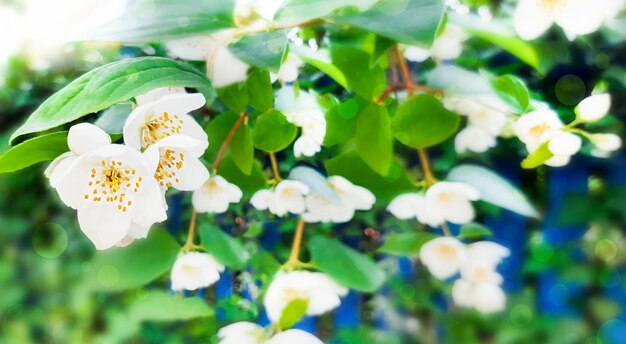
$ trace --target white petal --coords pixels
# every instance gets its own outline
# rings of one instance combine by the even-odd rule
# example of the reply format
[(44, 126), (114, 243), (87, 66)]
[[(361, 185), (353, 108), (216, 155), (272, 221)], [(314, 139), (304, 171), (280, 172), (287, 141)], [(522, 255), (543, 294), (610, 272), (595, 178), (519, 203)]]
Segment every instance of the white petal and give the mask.
[(502, 289), (497, 285), (486, 283), (479, 283), (472, 286), (473, 291), (472, 291), (474, 302), (474, 306), (479, 312), (488, 313), (500, 312), (506, 308), (506, 295)]
[(503, 277), (495, 271), (495, 267), (491, 262), (484, 260), (472, 260), (468, 256), (468, 258), (461, 267), (460, 271), (462, 279), (472, 283), (487, 283), (500, 285), (503, 281)]
[(514, 130), (519, 139), (527, 145), (530, 151), (532, 151), (551, 138), (558, 133), (563, 125), (558, 116), (554, 111), (547, 109), (541, 109), (522, 115), (514, 124)]
[(172, 290), (176, 291), (187, 290), (194, 290), (210, 286), (220, 278), (220, 272), (224, 271), (224, 265), (215, 260), (212, 256), (206, 253), (195, 252), (192, 252), (179, 255), (173, 266), (171, 274)]
[(171, 56), (187, 60), (198, 60), (196, 61), (204, 60), (209, 56), (215, 45), (215, 42), (208, 36), (194, 36), (165, 42), (165, 46)]
[(121, 212), (112, 206), (102, 205), (104, 206), (94, 206), (83, 208), (78, 210), (78, 220), (80, 227), (83, 232), (94, 244), (97, 250), (102, 250), (113, 247), (125, 237), (129, 229), (131, 222), (131, 217), (127, 214)]
[(569, 132), (560, 131), (549, 141), (548, 146), (549, 150), (555, 155), (560, 156), (571, 156), (577, 153), (580, 149), (582, 145), (582, 139), (578, 136)]
[(569, 39), (572, 40), (578, 35), (582, 35), (591, 33), (599, 29), (603, 22), (605, 17), (601, 4), (586, 0), (569, 0), (555, 12), (555, 21), (564, 31)]
[(496, 137), (487, 133), (481, 129), (472, 126), (468, 126), (462, 130), (456, 135), (454, 145), (455, 143), (455, 150), (459, 153), (464, 153), (467, 151), (471, 151), (477, 153), (481, 153), (485, 152), (490, 148), (496, 145)]
[(570, 156), (563, 156), (555, 155), (549, 159), (544, 162), (545, 165), (553, 167), (561, 167), (567, 165), (571, 159)]
[[(279, 209), (295, 214), (302, 214), (305, 210), (304, 195), (309, 194), (309, 188), (301, 182), (288, 180), (282, 180), (276, 187), (274, 191), (274, 202), (273, 206), (278, 206)], [(272, 212), (280, 216), (285, 215), (273, 211)], [(270, 207), (271, 210), (275, 207)]]
[(611, 96), (608, 94), (601, 94), (599, 95), (594, 95), (586, 98), (577, 105), (576, 112), (579, 119), (588, 122), (594, 122), (599, 120), (605, 116), (608, 112), (610, 108), (611, 104)]
[(321, 147), (320, 143), (308, 136), (300, 136), (294, 143), (294, 156), (299, 157), (304, 156), (311, 157), (320, 151), (321, 151)]
[(595, 145), (597, 149), (602, 150), (600, 151), (610, 152), (618, 150), (622, 146), (622, 142), (621, 138), (617, 135), (613, 134), (591, 134), (590, 137), (591, 142)]
[(205, 212), (220, 213), (226, 212), (230, 203), (235, 203), (239, 202), (242, 196), (242, 192), (236, 185), (229, 183), (221, 176), (214, 176), (206, 181), (202, 187), (194, 192), (192, 196), (192, 203), (196, 211), (203, 213)]
[(454, 283), (452, 289), (452, 297), (455, 304), (460, 307), (472, 307), (474, 302), (472, 291), (472, 284), (462, 279), (457, 279)]
[(111, 143), (111, 139), (109, 135), (97, 126), (87, 123), (82, 123), (74, 125), (70, 128), (67, 141), (70, 149), (74, 154), (79, 155), (84, 154)]
[(494, 242), (486, 241), (480, 241), (471, 244), (467, 246), (467, 254), (468, 260), (479, 260), (486, 261), (492, 264), (495, 268), (502, 260), (510, 255), (510, 251), (508, 248)]
[(138, 106), (140, 106), (148, 103), (157, 101), (164, 97), (168, 95), (175, 94), (186, 93), (185, 89), (181, 87), (163, 87), (161, 88), (157, 88), (142, 95), (136, 96), (135, 99)]
[(50, 181), (51, 186), (54, 188), (59, 179), (69, 171), (69, 168), (77, 157), (73, 152), (66, 152), (61, 155), (52, 161), (50, 165), (45, 170), (44, 174)]
[(428, 268), (432, 275), (439, 279), (444, 280), (458, 273), (461, 265), (465, 258), (465, 247), (458, 239), (450, 237), (441, 237), (432, 240), (423, 245), (420, 251), (420, 259), (424, 265)]
[(254, 323), (248, 322), (237, 322), (224, 327), (219, 330), (217, 334), (220, 340), (218, 344), (259, 344), (259, 340), (264, 334), (265, 330), (260, 326)]
[(409, 219), (417, 217), (417, 209), (424, 205), (424, 198), (420, 194), (412, 193), (400, 195), (394, 198), (390, 204), (388, 205), (387, 210), (396, 217), (400, 219)]
[(264, 343), (267, 344), (324, 344), (320, 339), (309, 333), (302, 330), (296, 329), (291, 329), (279, 333), (275, 335)]
[(430, 50), (415, 46), (407, 46), (404, 51), (404, 57), (410, 61), (415, 62), (422, 62), (429, 58), (430, 56)]
[(273, 193), (271, 190), (263, 189), (256, 192), (255, 193), (250, 200), (250, 204), (257, 210), (267, 210), (270, 206), (273, 200)]
[(239, 82), (245, 81), (247, 78), (247, 72), (250, 66), (240, 60), (227, 48), (219, 48), (213, 56), (212, 55), (207, 68), (209, 72), (209, 77), (215, 87), (224, 87)]
[(62, 202), (73, 209), (78, 209), (86, 206), (84, 195), (90, 179), (91, 170), (90, 172), (89, 156), (85, 156), (78, 157), (69, 162), (65, 172), (56, 179), (54, 185), (52, 185), (56, 190)]
[(541, 7), (537, 0), (519, 0), (514, 15), (514, 26), (516, 31), (521, 38), (525, 40), (532, 40), (542, 35), (553, 23), (553, 17), (551, 12)]

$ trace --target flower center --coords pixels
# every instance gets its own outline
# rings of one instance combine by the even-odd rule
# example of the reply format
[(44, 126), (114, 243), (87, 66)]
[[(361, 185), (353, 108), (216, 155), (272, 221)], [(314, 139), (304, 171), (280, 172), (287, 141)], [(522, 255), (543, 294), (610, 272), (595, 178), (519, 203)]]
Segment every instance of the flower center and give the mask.
[(482, 267), (481, 267), (474, 269), (474, 276), (476, 280), (481, 281), (486, 281), (488, 278), (489, 274), (488, 270)]
[(84, 199), (97, 203), (103, 202), (111, 204), (117, 204), (118, 211), (126, 212), (128, 208), (132, 206), (132, 201), (128, 199), (127, 193), (138, 193), (141, 187), (142, 181), (141, 177), (136, 176), (136, 169), (124, 168), (122, 161), (111, 160), (111, 161), (102, 160), (100, 165), (91, 169), (91, 173), (87, 191), (84, 195)]
[(181, 152), (176, 153), (173, 149), (165, 149), (162, 153), (155, 173), (155, 177), (159, 183), (163, 187), (170, 187), (173, 185), (172, 180), (179, 184), (180, 180), (177, 176), (177, 172), (182, 168), (184, 160), (184, 154)]
[(286, 288), (283, 293), (283, 299), (287, 304), (292, 301), (296, 299), (308, 300), (309, 298), (309, 294), (304, 291), (300, 289)]
[(438, 200), (441, 202), (447, 202), (451, 201), (454, 197), (454, 193), (452, 192), (440, 192), (438, 196)]
[(177, 114), (172, 117), (165, 111), (163, 115), (155, 117), (149, 121), (146, 122), (142, 127), (141, 134), (143, 147), (146, 147), (165, 137), (180, 133), (182, 129), (183, 121)]
[(538, 6), (546, 10), (551, 11), (555, 11), (560, 9), (566, 4), (568, 0), (538, 0)]
[(201, 272), (199, 268), (195, 266), (186, 264), (182, 266), (182, 270), (184, 273), (196, 275), (200, 274)]
[(549, 125), (545, 123), (541, 123), (541, 124), (535, 126), (531, 128), (530, 129), (529, 131), (530, 135), (538, 139), (539, 138), (545, 133), (545, 131), (549, 129), (550, 127)]
[(441, 245), (437, 250), (438, 254), (443, 258), (449, 260), (456, 259), (457, 257), (457, 253), (456, 249), (452, 246), (448, 245)]

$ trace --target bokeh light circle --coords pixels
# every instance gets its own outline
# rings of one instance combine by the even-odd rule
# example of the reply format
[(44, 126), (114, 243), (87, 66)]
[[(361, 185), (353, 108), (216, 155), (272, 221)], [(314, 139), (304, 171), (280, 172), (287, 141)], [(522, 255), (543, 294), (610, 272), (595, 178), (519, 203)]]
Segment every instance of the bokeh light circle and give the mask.
[(51, 223), (44, 224), (36, 228), (32, 235), (32, 246), (34, 251), (40, 256), (44, 258), (51, 259), (59, 257), (67, 249), (68, 243), (68, 236), (66, 230), (58, 224), (50, 222)]
[(533, 317), (533, 313), (532, 309), (528, 306), (523, 304), (519, 304), (511, 308), (509, 315), (510, 321), (516, 326), (520, 327), (524, 327), (528, 325), (532, 321)]
[(618, 252), (618, 248), (616, 244), (613, 240), (607, 239), (602, 239), (596, 243), (595, 248), (595, 253), (598, 258), (603, 261), (607, 262), (611, 261), (616, 258)]
[(558, 80), (555, 87), (555, 93), (558, 100), (565, 105), (569, 105), (573, 106), (578, 104), (584, 97), (586, 93), (586, 88), (585, 84), (582, 79), (575, 75), (565, 75)]

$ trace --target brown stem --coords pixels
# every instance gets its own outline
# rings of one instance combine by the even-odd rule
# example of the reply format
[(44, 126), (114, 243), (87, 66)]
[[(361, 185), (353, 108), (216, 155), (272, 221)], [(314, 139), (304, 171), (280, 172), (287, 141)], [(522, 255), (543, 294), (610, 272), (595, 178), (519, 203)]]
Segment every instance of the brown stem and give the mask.
[(245, 28), (235, 32), (235, 36), (238, 37), (252, 34), (261, 33), (292, 28), (299, 27), (306, 27), (319, 25), (324, 24), (326, 20), (319, 18), (318, 19), (314, 19), (296, 23), (284, 25), (275, 25), (270, 27), (258, 28), (248, 29), (250, 28)]
[(441, 225), (442, 230), (445, 236), (451, 237), (452, 235), (452, 234), (446, 222), (443, 222)]
[(195, 246), (193, 242), (195, 234), (196, 221), (197, 213), (195, 210), (192, 210), (189, 226), (188, 230), (188, 234), (186, 242), (183, 248), (184, 250), (188, 250), (194, 247)]
[(270, 152), (269, 151), (269, 156), (275, 181), (279, 183), (282, 179), (275, 154), (276, 153)]
[(285, 265), (290, 266), (297, 266), (300, 262), (299, 258), (300, 248), (302, 240), (305, 222), (301, 217), (298, 221), (292, 245), (290, 256), (288, 260)]
[(229, 145), (232, 140), (234, 135), (237, 130), (244, 122), (247, 116), (246, 112), (243, 112), (230, 130), (221, 146), (219, 151), (216, 157), (213, 167), (213, 172), (216, 173), (218, 169), (224, 155)]
[(423, 170), (424, 176), (424, 180), (427, 186), (429, 186), (435, 183), (436, 183), (436, 178), (435, 178), (431, 168), (430, 161), (427, 153), (425, 149), (422, 148), (417, 150), (420, 162), (421, 165)]

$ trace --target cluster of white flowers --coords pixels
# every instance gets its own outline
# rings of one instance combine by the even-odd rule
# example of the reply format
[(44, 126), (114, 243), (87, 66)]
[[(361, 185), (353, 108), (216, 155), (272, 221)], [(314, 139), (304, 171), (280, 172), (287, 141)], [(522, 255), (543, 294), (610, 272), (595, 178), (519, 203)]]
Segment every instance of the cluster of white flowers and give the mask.
[(613, 18), (624, 8), (625, 0), (598, 0), (594, 1), (584, 0), (520, 0), (517, 5), (514, 16), (514, 25), (517, 32), (520, 37), (526, 40), (531, 40), (540, 36), (546, 31), (555, 23), (562, 28), (569, 40), (573, 40), (579, 35), (583, 35), (592, 33), (596, 31), (602, 26), (604, 22)]
[(468, 36), (462, 29), (455, 25), (447, 23), (441, 34), (436, 37), (430, 49), (426, 49), (415, 46), (407, 46), (404, 51), (404, 57), (410, 61), (417, 62), (422, 62), (431, 57), (437, 61), (453, 60), (461, 55), (463, 48), (463, 44), (468, 38)]
[(456, 112), (461, 115), (467, 116), (468, 120), (468, 124), (464, 129), (459, 132), (455, 138), (455, 150), (459, 153), (463, 153), (469, 151), (477, 153), (481, 153), (485, 152), (496, 145), (497, 137), (501, 135), (509, 122), (511, 115), (507, 106), (501, 101), (495, 97), (471, 97), (449, 96), (444, 99), (444, 104), (448, 109)]
[(432, 275), (441, 280), (446, 280), (460, 273), (461, 277), (454, 282), (452, 293), (453, 300), (458, 306), (474, 308), (479, 311), (485, 313), (499, 312), (506, 307), (506, 296), (500, 285), (503, 281), (502, 276), (496, 272), (496, 268), (505, 257), (509, 256), (510, 252), (507, 248), (492, 242), (482, 241), (467, 245), (452, 237), (441, 237), (432, 240), (423, 245), (420, 251), (420, 259)]
[(428, 188), (424, 194), (418, 193), (408, 193), (400, 195), (393, 199), (386, 209), (399, 219), (408, 219), (415, 218), (421, 223), (434, 227), (444, 224), (446, 221), (457, 224), (465, 224), (470, 222), (475, 218), (475, 213), (471, 201), (475, 201), (479, 199), (480, 195), (478, 191), (473, 187), (463, 183), (455, 182), (437, 182)]
[(224, 265), (219, 262), (209, 254), (200, 252), (189, 252), (187, 253), (181, 253), (177, 258), (173, 266), (171, 273), (171, 289), (174, 291), (180, 291), (187, 290), (191, 291), (207, 287), (218, 281), (220, 277), (220, 273), (224, 271)]
[(284, 180), (277, 184), (274, 190), (261, 190), (256, 192), (251, 199), (251, 203), (257, 210), (267, 210), (278, 216), (284, 216), (288, 213), (300, 215), (305, 222), (324, 222), (345, 223), (352, 219), (356, 210), (370, 210), (375, 202), (375, 196), (367, 189), (352, 183), (341, 176), (332, 176), (327, 178), (327, 182), (336, 197), (330, 198), (330, 196), (314, 193), (306, 184), (293, 180)]
[(544, 163), (547, 165), (556, 167), (566, 165), (582, 146), (582, 140), (579, 135), (587, 136), (598, 151), (607, 153), (619, 149), (621, 145), (621, 139), (615, 134), (591, 134), (573, 127), (578, 123), (586, 123), (598, 121), (608, 113), (611, 102), (609, 94), (592, 95), (584, 100), (576, 107), (577, 120), (566, 127), (555, 112), (547, 108), (538, 109), (520, 117), (514, 124), (514, 130), (519, 139), (526, 145), (529, 153), (533, 153), (543, 145), (547, 143), (547, 148), (553, 156)]

